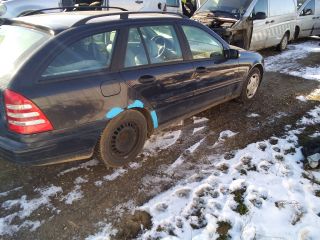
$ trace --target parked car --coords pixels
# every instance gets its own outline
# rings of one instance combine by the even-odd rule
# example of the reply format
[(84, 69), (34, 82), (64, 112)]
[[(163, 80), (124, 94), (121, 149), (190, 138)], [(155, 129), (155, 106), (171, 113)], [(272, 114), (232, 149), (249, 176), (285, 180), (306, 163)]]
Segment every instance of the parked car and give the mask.
[(297, 25), (296, 28), (295, 34), (295, 38), (299, 38), (306, 37), (313, 35), (317, 35), (320, 36), (320, 0), (305, 0), (304, 2), (300, 1), (300, 7), (298, 11)]
[(50, 8), (67, 7), (78, 6), (101, 5), (105, 6), (120, 7), (132, 11), (161, 11), (165, 10), (166, 0), (150, 0), (146, 1), (140, 0), (81, 0), (28, 0), (2, 0), (0, 3), (0, 17), (5, 18), (12, 18), (24, 15), (33, 11)]
[(43, 9), (48, 8), (52, 8), (62, 6), (62, 4), (61, 0), (49, 0), (51, 1), (45, 0), (27, 0), (29, 1), (23, 0), (3, 0), (1, 1), (0, 2), (0, 17), (3, 18), (12, 18), (17, 17), (35, 10)]
[(257, 50), (277, 45), (279, 50), (284, 50), (287, 46), (288, 42), (294, 38), (296, 15), (296, 0), (211, 0), (207, 0), (194, 15), (193, 19), (206, 25), (216, 32), (225, 40), (229, 43), (246, 49)]
[(94, 155), (108, 166), (120, 166), (134, 159), (143, 147), (146, 139), (156, 129), (164, 127), (175, 121), (188, 117), (226, 101), (236, 98), (246, 101), (253, 101), (263, 76), (263, 59), (261, 55), (230, 46), (211, 30), (203, 25), (177, 14), (126, 12), (112, 12), (104, 13), (92, 12), (67, 12), (33, 15), (3, 22), (0, 28), (0, 79), (1, 85), (0, 158), (20, 163), (46, 164), (90, 158)]

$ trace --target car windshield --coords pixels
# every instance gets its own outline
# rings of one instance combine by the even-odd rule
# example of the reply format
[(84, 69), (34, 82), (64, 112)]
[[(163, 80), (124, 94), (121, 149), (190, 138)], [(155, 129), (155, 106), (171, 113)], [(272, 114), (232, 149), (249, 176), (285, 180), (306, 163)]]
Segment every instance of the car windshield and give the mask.
[(299, 9), (306, 1), (307, 0), (297, 0), (297, 8)]
[(216, 13), (220, 16), (239, 19), (242, 15), (243, 16), (250, 4), (251, 4), (252, 0), (207, 0), (199, 9), (197, 12), (211, 12)]
[(4, 79), (5, 77), (10, 75), (19, 62), (23, 61), (27, 58), (48, 39), (50, 38), (50, 35), (40, 31), (24, 27), (19, 26), (5, 25), (1, 25), (0, 28), (0, 76), (0, 80)]

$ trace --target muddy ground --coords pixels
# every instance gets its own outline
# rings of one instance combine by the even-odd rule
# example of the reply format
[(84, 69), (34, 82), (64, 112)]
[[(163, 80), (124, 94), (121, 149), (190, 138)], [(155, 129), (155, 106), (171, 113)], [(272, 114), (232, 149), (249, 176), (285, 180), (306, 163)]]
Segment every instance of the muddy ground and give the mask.
[[(115, 170), (107, 169), (102, 164), (74, 170), (61, 175), (63, 171), (79, 166), (80, 162), (44, 167), (19, 167), (0, 160), (0, 192), (4, 192), (17, 188), (19, 188), (6, 196), (0, 195), (0, 204), (8, 200), (19, 199), (25, 195), (27, 199), (34, 199), (38, 197), (37, 189), (53, 186), (59, 186), (63, 189), (50, 199), (51, 206), (45, 205), (33, 211), (29, 217), (22, 219), (15, 217), (11, 224), (21, 225), (24, 220), (39, 221), (43, 224), (33, 232), (27, 227), (22, 227), (12, 235), (0, 236), (0, 239), (83, 239), (100, 231), (99, 222), (106, 222), (111, 224), (120, 231), (116, 239), (130, 239), (127, 225), (126, 216), (131, 213), (132, 209), (145, 203), (148, 199), (169, 188), (180, 179), (197, 170), (200, 160), (205, 162), (206, 156), (217, 154), (232, 154), (232, 150), (242, 148), (251, 143), (270, 138), (272, 136), (281, 136), (286, 125), (293, 125), (309, 110), (319, 103), (315, 101), (302, 102), (296, 99), (297, 96), (310, 94), (314, 90), (320, 88), (320, 82), (307, 80), (285, 74), (266, 72), (256, 100), (250, 105), (244, 105), (234, 101), (220, 105), (198, 115), (209, 119), (209, 121), (194, 124), (193, 119), (186, 119), (182, 125), (174, 126), (165, 131), (182, 130), (177, 142), (169, 148), (149, 156), (141, 156), (135, 161), (142, 164), (130, 168), (120, 177), (106, 181), (104, 177), (112, 174)], [(82, 198), (68, 205), (63, 200), (65, 195), (73, 190), (75, 185), (74, 181), (79, 177), (86, 178), (81, 184)], [(226, 140), (224, 144), (217, 147), (213, 147), (219, 136), (219, 132), (229, 130), (240, 133), (232, 138)], [(178, 170), (169, 175), (165, 170), (182, 155), (186, 158), (186, 163)], [(310, 67), (320, 59), (319, 53), (313, 53), (299, 62)], [(189, 154), (185, 150), (205, 137), (207, 136), (195, 153)], [(11, 209), (0, 208), (0, 219), (14, 212), (19, 210), (19, 206)], [(261, 53), (267, 55), (278, 54), (270, 49)], [(201, 131), (193, 134), (194, 128), (205, 126)], [(251, 118), (247, 116), (252, 113), (260, 114), (259, 117)]]

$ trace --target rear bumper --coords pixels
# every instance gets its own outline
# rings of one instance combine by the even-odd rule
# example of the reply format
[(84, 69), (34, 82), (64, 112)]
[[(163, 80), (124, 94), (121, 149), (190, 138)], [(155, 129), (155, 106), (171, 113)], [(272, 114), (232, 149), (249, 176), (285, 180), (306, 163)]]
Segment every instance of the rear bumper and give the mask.
[(91, 126), (81, 127), (77, 129), (67, 130), (56, 132), (52, 132), (40, 134), (36, 134), (31, 136), (21, 136), (17, 139), (6, 137), (0, 137), (0, 159), (20, 164), (29, 165), (41, 165), (85, 159), (92, 156), (95, 146), (105, 126), (105, 123), (94, 127)]

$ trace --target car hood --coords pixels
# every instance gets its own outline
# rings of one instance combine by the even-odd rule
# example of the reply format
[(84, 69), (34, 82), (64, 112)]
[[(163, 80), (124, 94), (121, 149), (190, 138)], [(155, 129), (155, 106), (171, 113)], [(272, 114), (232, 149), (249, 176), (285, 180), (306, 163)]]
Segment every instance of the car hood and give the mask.
[(238, 19), (228, 17), (227, 15), (220, 14), (209, 12), (197, 12), (199, 13), (195, 13), (192, 17), (192, 19), (201, 23), (207, 26), (212, 27), (218, 27), (229, 28), (239, 21)]

